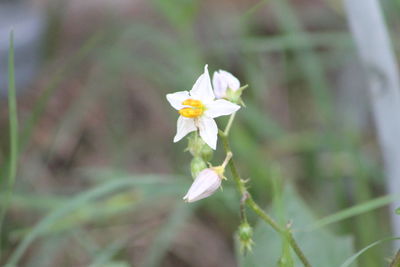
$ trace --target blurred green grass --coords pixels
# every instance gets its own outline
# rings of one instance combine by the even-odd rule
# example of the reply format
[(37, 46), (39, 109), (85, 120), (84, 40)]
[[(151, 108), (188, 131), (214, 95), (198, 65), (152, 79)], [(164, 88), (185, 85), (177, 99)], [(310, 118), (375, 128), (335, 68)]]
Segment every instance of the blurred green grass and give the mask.
[[(239, 220), (239, 199), (228, 180), (222, 192), (193, 206), (181, 203), (181, 198), (190, 184), (189, 153), (184, 153), (185, 143), (172, 144), (177, 114), (169, 107), (165, 99), (167, 93), (189, 89), (205, 63), (209, 64), (211, 70), (224, 69), (236, 74), (244, 84), (250, 84), (243, 97), (247, 107), (242, 109), (232, 131), (233, 150), (243, 176), (251, 178), (250, 191), (266, 207), (281, 194), (274, 184), (278, 178), (283, 185), (293, 185), (319, 218), (347, 210), (347, 215), (336, 220), (336, 224), (323, 229), (334, 245), (337, 235), (352, 237), (356, 251), (391, 234), (385, 202), (377, 206), (367, 204), (389, 197), (384, 196), (384, 183), (378, 147), (369, 120), (363, 128), (347, 122), (338, 103), (338, 77), (356, 54), (342, 14), (327, 3), (319, 3), (320, 15), (315, 14), (315, 9), (297, 2), (281, 1), (264, 1), (245, 4), (210, 3), (192, 0), (154, 1), (145, 4), (149, 15), (105, 17), (101, 25), (85, 33), (79, 45), (57, 55), (57, 48), (53, 47), (36, 94), (20, 97), (20, 157), (15, 191), (2, 233), (2, 262), (21, 266), (125, 266), (231, 266), (235, 263), (234, 236)], [(360, 256), (359, 266), (381, 266), (391, 254), (389, 246), (384, 245)], [(397, 25), (399, 5), (387, 1), (389, 25)], [(9, 159), (6, 144), (2, 149), (1, 178), (5, 181)], [(278, 208), (285, 214), (297, 200), (286, 199)], [(203, 234), (214, 233), (215, 239), (186, 240), (195, 237), (196, 230)], [(211, 244), (218, 242), (217, 255), (212, 254), (203, 262), (197, 260), (211, 251)], [(62, 51), (62, 45), (70, 36), (57, 35), (62, 40), (51, 40)], [(1, 143), (8, 143), (9, 135), (2, 134)], [(217, 152), (213, 159), (221, 159), (222, 155)], [(281, 222), (292, 219), (289, 213)], [(51, 28), (57, 34), (63, 28)], [(256, 217), (250, 217), (251, 223), (256, 224)], [(227, 122), (222, 118), (219, 125)]]

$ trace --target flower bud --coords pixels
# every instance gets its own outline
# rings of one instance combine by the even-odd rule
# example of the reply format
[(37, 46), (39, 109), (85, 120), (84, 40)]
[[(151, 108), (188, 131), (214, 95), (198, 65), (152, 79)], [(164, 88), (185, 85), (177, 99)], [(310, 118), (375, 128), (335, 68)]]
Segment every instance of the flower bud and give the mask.
[(206, 145), (202, 145), (204, 146), (201, 148), (200, 154), (203, 159), (203, 160), (208, 161), (210, 161), (212, 159), (213, 155), (213, 150), (210, 146)]
[(198, 175), (187, 193), (183, 198), (187, 202), (193, 202), (207, 197), (211, 195), (220, 187), (222, 178), (213, 168), (208, 168), (201, 171)]
[(210, 161), (213, 155), (213, 150), (204, 142), (202, 138), (199, 138), (198, 134), (196, 133), (195, 133), (189, 137), (188, 142), (188, 149), (191, 154), (195, 157), (202, 157), (204, 161)]
[(207, 168), (207, 165), (205, 161), (200, 157), (196, 156), (192, 158), (191, 165), (191, 173), (193, 178), (196, 178), (201, 171)]
[(238, 90), (240, 87), (240, 83), (238, 79), (230, 73), (226, 71), (222, 70), (221, 70), (214, 72), (213, 79), (213, 83), (214, 91), (216, 98), (227, 98), (227, 90), (230, 89), (234, 91)]
[(239, 232), (238, 230), (240, 244), (241, 246), (241, 250), (244, 254), (245, 253), (252, 250), (252, 246), (254, 242), (253, 242), (252, 238), (253, 234), (253, 230), (251, 226), (246, 222), (243, 222), (239, 227)]

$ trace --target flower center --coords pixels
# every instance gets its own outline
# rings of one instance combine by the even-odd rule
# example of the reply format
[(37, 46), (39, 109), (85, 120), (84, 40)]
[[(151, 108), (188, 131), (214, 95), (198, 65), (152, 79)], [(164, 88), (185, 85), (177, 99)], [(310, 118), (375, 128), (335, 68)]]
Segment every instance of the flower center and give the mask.
[(181, 109), (178, 111), (180, 115), (181, 115), (188, 118), (196, 118), (202, 115), (205, 109), (205, 108), (203, 104), (200, 100), (188, 99), (184, 101), (183, 100), (182, 105), (189, 106), (191, 107), (186, 107)]

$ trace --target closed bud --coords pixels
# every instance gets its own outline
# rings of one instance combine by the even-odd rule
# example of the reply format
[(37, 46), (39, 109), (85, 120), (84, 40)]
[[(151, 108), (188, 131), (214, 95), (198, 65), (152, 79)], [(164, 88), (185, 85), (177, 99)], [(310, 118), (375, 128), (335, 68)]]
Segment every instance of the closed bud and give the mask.
[(214, 168), (208, 168), (201, 171), (196, 178), (187, 193), (183, 198), (186, 202), (193, 202), (207, 197), (211, 195), (221, 186), (221, 182), (222, 178)]
[(239, 226), (239, 230), (238, 232), (241, 249), (242, 253), (247, 253), (247, 252), (252, 250), (252, 246), (254, 243), (252, 239), (253, 234), (253, 230), (251, 226), (246, 222), (244, 222)]
[(202, 138), (199, 137), (197, 132), (194, 132), (188, 139), (188, 151), (195, 157), (201, 157), (206, 161), (212, 160), (211, 159), (213, 154), (213, 150), (204, 142)]
[(203, 147), (201, 149), (200, 154), (203, 159), (203, 160), (208, 161), (210, 161), (212, 159), (213, 155), (213, 150), (207, 145), (203, 145)]
[(239, 227), (239, 234), (240, 240), (247, 241), (252, 239), (253, 233), (252, 227), (246, 222), (243, 222)]
[(191, 165), (191, 172), (193, 179), (195, 179), (201, 171), (207, 168), (207, 165), (205, 161), (200, 157), (196, 156), (192, 158)]
[(213, 79), (213, 81), (214, 93), (217, 99), (226, 98), (227, 98), (227, 93), (228, 89), (235, 91), (239, 89), (240, 87), (240, 81), (234, 76), (230, 73), (226, 71), (222, 70), (221, 70), (214, 72)]
[(229, 72), (222, 70), (221, 70), (214, 72), (213, 79), (214, 94), (218, 100), (223, 98), (235, 103), (245, 105), (241, 99), (241, 95), (243, 91), (247, 86), (247, 85), (240, 87), (240, 81), (234, 76)]

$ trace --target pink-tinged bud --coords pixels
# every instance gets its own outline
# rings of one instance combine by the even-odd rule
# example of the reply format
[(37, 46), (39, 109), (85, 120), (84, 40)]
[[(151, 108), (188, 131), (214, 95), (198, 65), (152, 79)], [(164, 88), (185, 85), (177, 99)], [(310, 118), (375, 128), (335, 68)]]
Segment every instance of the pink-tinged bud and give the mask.
[(214, 72), (213, 79), (213, 81), (214, 93), (217, 99), (224, 98), (228, 97), (228, 90), (237, 91), (240, 87), (240, 83), (238, 79), (230, 73), (226, 71), (222, 70), (221, 70)]
[(207, 197), (211, 195), (220, 187), (222, 178), (217, 171), (212, 168), (208, 168), (201, 171), (198, 175), (187, 193), (183, 198), (186, 202), (193, 202)]

